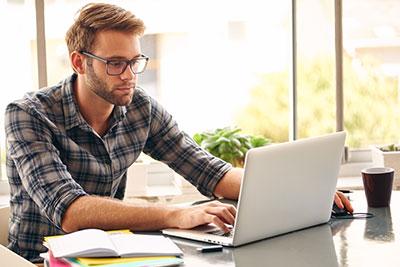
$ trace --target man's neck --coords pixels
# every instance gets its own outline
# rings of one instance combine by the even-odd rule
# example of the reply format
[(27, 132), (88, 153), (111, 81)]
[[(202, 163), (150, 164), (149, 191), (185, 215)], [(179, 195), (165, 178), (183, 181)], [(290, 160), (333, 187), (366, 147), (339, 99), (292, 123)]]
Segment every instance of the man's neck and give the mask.
[(88, 124), (93, 128), (95, 132), (102, 136), (106, 133), (109, 127), (109, 120), (114, 107), (114, 105), (107, 102), (103, 99), (94, 93), (90, 90), (84, 87), (84, 82), (78, 77), (74, 85), (74, 91), (76, 100), (79, 107), (80, 112)]

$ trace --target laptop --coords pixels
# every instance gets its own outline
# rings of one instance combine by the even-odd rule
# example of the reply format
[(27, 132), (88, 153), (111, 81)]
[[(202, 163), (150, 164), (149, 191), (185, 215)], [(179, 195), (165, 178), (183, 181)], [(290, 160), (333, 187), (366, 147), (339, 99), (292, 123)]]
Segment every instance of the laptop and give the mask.
[(223, 245), (236, 247), (244, 244), (325, 223), (329, 221), (332, 207), (345, 139), (345, 131), (331, 134), (251, 149), (247, 152), (245, 161), (244, 172), (237, 207), (237, 213), (234, 226), (228, 235), (223, 233), (212, 224), (204, 225), (189, 230), (181, 229), (166, 229), (161, 232), (167, 235), (174, 236)]

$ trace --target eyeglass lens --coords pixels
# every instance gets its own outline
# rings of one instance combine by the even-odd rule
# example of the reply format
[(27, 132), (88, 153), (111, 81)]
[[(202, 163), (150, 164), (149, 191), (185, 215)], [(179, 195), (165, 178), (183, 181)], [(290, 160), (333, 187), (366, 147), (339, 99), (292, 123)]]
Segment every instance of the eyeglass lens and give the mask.
[(126, 61), (108, 61), (107, 64), (107, 73), (110, 75), (119, 75), (125, 71), (127, 67), (128, 63), (129, 63), (131, 69), (134, 74), (138, 74), (143, 72), (144, 71), (147, 64), (147, 59), (145, 58), (140, 58), (128, 62)]

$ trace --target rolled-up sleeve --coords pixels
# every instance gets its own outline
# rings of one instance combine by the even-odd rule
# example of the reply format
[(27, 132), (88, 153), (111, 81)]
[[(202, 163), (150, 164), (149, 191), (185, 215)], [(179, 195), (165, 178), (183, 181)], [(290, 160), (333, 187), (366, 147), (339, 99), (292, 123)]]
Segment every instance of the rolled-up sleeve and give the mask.
[(61, 229), (61, 223), (64, 214), (69, 205), (78, 197), (87, 194), (78, 183), (76, 183), (61, 160), (57, 148), (54, 146), (51, 128), (55, 126), (48, 120), (43, 117), (35, 110), (24, 110), (16, 104), (11, 104), (6, 108), (5, 121), (5, 126), (8, 151), (8, 155), (15, 165), (21, 184), (26, 192), (32, 199), (46, 217), (56, 226)]
[(164, 109), (153, 99), (151, 99), (151, 120), (149, 137), (146, 144), (144, 152), (152, 156), (152, 157), (165, 163), (195, 186), (203, 194), (207, 196), (212, 196), (216, 186), (219, 181), (224, 175), (228, 171), (233, 167), (230, 164), (212, 155), (200, 147), (184, 132), (180, 130), (177, 124), (169, 113)]

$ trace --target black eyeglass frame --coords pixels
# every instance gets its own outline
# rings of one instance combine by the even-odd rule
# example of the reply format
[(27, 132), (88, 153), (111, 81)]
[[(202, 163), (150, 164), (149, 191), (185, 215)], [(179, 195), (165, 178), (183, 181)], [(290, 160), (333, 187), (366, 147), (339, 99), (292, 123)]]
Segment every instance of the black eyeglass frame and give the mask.
[[(125, 72), (126, 68), (129, 66), (132, 72), (136, 75), (136, 74), (140, 74), (144, 72), (147, 66), (149, 59), (150, 58), (142, 54), (140, 56), (130, 60), (125, 60), (109, 59), (103, 58), (86, 51), (80, 51), (80, 53), (84, 55), (98, 60), (106, 64), (106, 73), (111, 76), (116, 76), (120, 75)], [(110, 74), (109, 71), (109, 63), (112, 62), (123, 62), (127, 64), (125, 66), (120, 73), (116, 74)], [(138, 72), (135, 71), (132, 67), (138, 60), (142, 60), (144, 59), (145, 60), (145, 64), (142, 71)]]

